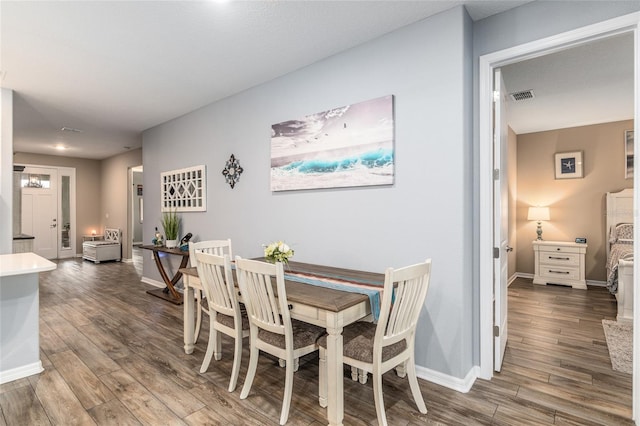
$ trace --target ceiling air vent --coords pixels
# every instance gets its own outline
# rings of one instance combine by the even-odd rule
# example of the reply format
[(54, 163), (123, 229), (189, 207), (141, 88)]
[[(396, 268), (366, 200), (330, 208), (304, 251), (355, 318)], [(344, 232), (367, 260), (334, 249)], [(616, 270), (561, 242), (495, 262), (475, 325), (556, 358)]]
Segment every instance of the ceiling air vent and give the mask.
[(534, 94), (532, 90), (525, 90), (523, 91), (515, 92), (510, 94), (511, 99), (514, 101), (520, 101), (534, 98)]

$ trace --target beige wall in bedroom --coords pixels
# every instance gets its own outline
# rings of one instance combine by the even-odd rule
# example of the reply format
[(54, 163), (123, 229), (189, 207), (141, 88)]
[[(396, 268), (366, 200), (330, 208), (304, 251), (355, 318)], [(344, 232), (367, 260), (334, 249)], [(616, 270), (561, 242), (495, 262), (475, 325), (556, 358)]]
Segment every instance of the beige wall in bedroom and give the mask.
[[(605, 214), (605, 193), (633, 187), (632, 179), (625, 179), (624, 162), (624, 131), (633, 129), (633, 120), (517, 135), (517, 149), (516, 266), (517, 272), (534, 274), (534, 262), (531, 241), (536, 238), (536, 223), (527, 220), (528, 206), (549, 206), (551, 220), (542, 224), (544, 240), (574, 241), (576, 237), (586, 237), (588, 241), (586, 260), (586, 280), (606, 281)], [(582, 151), (584, 176), (580, 179), (554, 179), (554, 153)]]

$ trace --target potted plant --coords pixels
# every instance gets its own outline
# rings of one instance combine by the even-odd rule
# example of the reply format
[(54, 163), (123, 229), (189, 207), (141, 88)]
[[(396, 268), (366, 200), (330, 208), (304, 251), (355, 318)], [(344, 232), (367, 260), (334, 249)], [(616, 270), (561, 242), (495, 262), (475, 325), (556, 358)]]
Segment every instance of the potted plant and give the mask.
[(163, 213), (162, 219), (161, 223), (165, 233), (165, 244), (167, 248), (173, 248), (177, 247), (178, 243), (178, 238), (180, 222), (180, 219), (175, 211), (169, 211)]

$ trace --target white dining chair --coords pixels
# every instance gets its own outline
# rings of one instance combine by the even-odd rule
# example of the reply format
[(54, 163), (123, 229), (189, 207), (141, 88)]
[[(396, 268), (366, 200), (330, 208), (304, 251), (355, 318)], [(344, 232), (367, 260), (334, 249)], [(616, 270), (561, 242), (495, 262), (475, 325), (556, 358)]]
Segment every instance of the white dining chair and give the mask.
[(239, 398), (246, 399), (250, 391), (257, 368), (259, 352), (263, 351), (281, 359), (285, 359), (285, 388), (279, 425), (284, 425), (288, 418), (293, 386), (293, 377), (295, 369), (294, 359), (301, 357), (318, 349), (317, 339), (324, 334), (324, 328), (291, 319), (286, 294), (283, 265), (280, 261), (275, 264), (245, 259), (236, 256), (236, 270), (240, 287), (241, 296), (246, 306), (250, 324), (250, 360), (247, 375)]
[[(198, 242), (189, 242), (189, 253), (190, 263), (192, 267), (196, 267), (195, 252), (202, 252), (222, 256), (226, 253), (232, 261), (233, 259), (232, 247), (230, 239), (225, 239), (223, 240), (209, 240)], [(196, 311), (196, 322), (194, 334), (194, 343), (197, 343), (201, 328), (202, 320), (202, 313), (208, 314), (208, 309), (203, 307), (202, 298), (202, 292), (196, 288), (194, 292), (196, 300), (195, 313)]]
[[(356, 322), (343, 328), (343, 363), (362, 370), (363, 374), (372, 373), (373, 389), (378, 425), (383, 426), (387, 425), (382, 392), (382, 375), (391, 369), (398, 368), (406, 372), (414, 400), (420, 412), (425, 414), (427, 410), (418, 383), (415, 369), (414, 350), (416, 325), (425, 300), (429, 285), (431, 269), (431, 258), (424, 262), (399, 269), (388, 268), (385, 273), (385, 280), (379, 318), (377, 324), (366, 322)], [(319, 368), (320, 372), (319, 389), (319, 401), (321, 406), (326, 406), (327, 396), (327, 381), (322, 379), (326, 374), (326, 336), (319, 338), (320, 353)]]
[(242, 339), (249, 336), (249, 322), (246, 314), (238, 301), (229, 255), (219, 256), (195, 251), (195, 256), (198, 273), (207, 299), (208, 312), (210, 318), (209, 339), (205, 356), (199, 373), (206, 372), (213, 356), (218, 361), (222, 357), (220, 333), (225, 334), (235, 339), (234, 358), (228, 392), (233, 392), (236, 387), (242, 356)]

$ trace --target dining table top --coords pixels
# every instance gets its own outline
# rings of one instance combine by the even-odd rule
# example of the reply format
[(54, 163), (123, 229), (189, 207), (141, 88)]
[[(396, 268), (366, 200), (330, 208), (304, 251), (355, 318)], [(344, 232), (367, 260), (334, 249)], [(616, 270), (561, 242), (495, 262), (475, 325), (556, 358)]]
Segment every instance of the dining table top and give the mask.
[[(370, 299), (366, 294), (351, 292), (303, 283), (284, 278), (287, 294), (288, 303), (299, 303), (331, 312), (340, 312)], [(384, 274), (306, 263), (289, 261), (285, 267), (285, 276), (289, 273), (299, 273), (322, 277), (327, 276), (339, 276), (345, 279), (362, 280), (379, 285), (382, 289), (384, 282)], [(198, 277), (197, 267), (187, 267), (180, 270), (183, 274)], [(256, 258), (255, 260), (266, 260), (263, 258)]]

